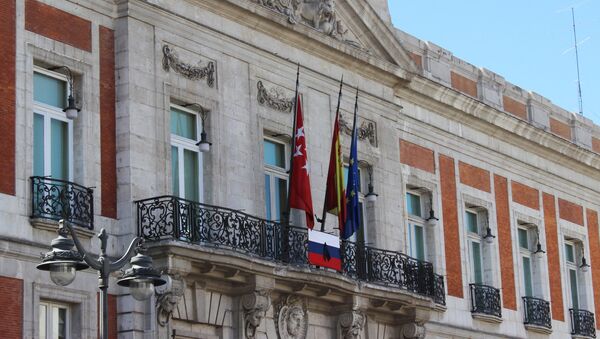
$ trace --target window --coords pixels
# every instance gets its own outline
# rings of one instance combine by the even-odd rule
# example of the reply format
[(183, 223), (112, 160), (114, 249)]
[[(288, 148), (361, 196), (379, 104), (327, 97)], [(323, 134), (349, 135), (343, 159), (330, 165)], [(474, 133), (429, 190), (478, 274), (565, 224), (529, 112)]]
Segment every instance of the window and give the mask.
[(518, 230), (518, 236), (519, 250), (522, 267), (523, 291), (523, 295), (529, 297), (533, 297), (534, 288), (533, 281), (533, 263), (531, 254), (533, 242), (532, 244), (530, 233), (532, 232), (528, 229), (519, 227)]
[(288, 178), (287, 167), (289, 150), (287, 144), (273, 139), (265, 139), (263, 145), (264, 149), (265, 189), (266, 219), (270, 220), (279, 221), (283, 220), (283, 214), (287, 205)]
[[(363, 241), (363, 243), (367, 243), (366, 220), (366, 206), (364, 203), (364, 195), (362, 187), (362, 174), (359, 166), (358, 172), (359, 208), (361, 212), (359, 223), (360, 221), (360, 226), (358, 231), (351, 236), (349, 240), (355, 242), (359, 240)], [(345, 164), (343, 169), (344, 183), (344, 189), (348, 188), (347, 187), (349, 166)]]
[(72, 181), (73, 137), (73, 125), (62, 110), (66, 105), (68, 93), (67, 79), (64, 75), (36, 67), (33, 76), (33, 98), (34, 102), (33, 115), (33, 176), (50, 176), (56, 179)]
[(69, 333), (70, 321), (69, 305), (47, 302), (39, 302), (39, 339), (69, 339), (70, 337)]
[(422, 261), (426, 260), (426, 238), (425, 217), (424, 212), (426, 209), (425, 204), (430, 200), (429, 196), (425, 193), (409, 190), (406, 194), (406, 209), (408, 217), (408, 254), (412, 257)]
[(479, 213), (475, 210), (467, 209), (465, 213), (465, 221), (467, 233), (467, 239), (470, 261), (470, 279), (472, 283), (484, 284), (483, 257), (482, 239), (481, 235), (482, 229)]
[(576, 258), (576, 249), (577, 247), (575, 243), (567, 240), (564, 245), (565, 258), (566, 262), (568, 284), (569, 286), (570, 296), (571, 308), (576, 309), (580, 309), (579, 290), (579, 285), (578, 268)]
[(184, 107), (173, 105), (171, 107), (171, 157), (172, 179), (172, 187), (174, 195), (188, 200), (199, 202), (203, 202), (202, 161), (202, 156), (196, 145), (199, 133), (202, 127), (197, 113)]

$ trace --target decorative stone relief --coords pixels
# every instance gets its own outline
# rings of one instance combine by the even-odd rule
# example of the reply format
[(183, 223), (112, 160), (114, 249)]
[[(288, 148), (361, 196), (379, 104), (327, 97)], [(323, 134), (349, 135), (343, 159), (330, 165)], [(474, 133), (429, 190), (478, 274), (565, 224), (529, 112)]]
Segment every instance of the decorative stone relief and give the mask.
[(408, 339), (421, 339), (425, 337), (425, 328), (421, 325), (414, 323), (409, 323), (402, 326), (402, 332), (403, 338)]
[(342, 21), (337, 19), (334, 0), (249, 0), (287, 16), (289, 23), (294, 24), (300, 23), (305, 24), (321, 32), (359, 48), (361, 47), (357, 42), (347, 39), (348, 31)]
[(182, 62), (177, 55), (177, 54), (170, 46), (165, 44), (162, 49), (163, 53), (163, 58), (162, 62), (164, 70), (168, 72), (170, 69), (190, 80), (200, 80), (206, 78), (209, 87), (214, 87), (214, 82), (215, 64), (211, 60), (205, 67), (195, 66), (191, 64)]
[(344, 313), (339, 316), (339, 323), (341, 334), (341, 339), (361, 339), (363, 331), (366, 321), (366, 316), (362, 312), (354, 310), (350, 312)]
[(279, 339), (305, 339), (306, 337), (308, 326), (308, 317), (306, 305), (306, 301), (300, 297), (294, 296), (286, 296), (288, 297), (283, 297), (276, 310), (275, 319), (277, 323), (276, 328)]
[[(357, 128), (358, 138), (360, 140), (368, 140), (372, 146), (377, 147), (376, 123), (372, 121), (365, 119), (358, 118), (359, 121), (362, 120)], [(340, 115), (339, 123), (340, 125), (340, 129), (346, 134), (350, 136), (352, 135), (352, 120), (349, 122), (345, 119), (343, 115)]]
[(265, 317), (268, 310), (271, 304), (270, 291), (255, 291), (255, 292), (241, 296), (241, 304), (244, 314), (243, 318), (244, 322), (244, 338), (249, 339), (256, 339), (256, 332), (262, 321)]
[(278, 87), (272, 87), (271, 89), (267, 90), (263, 84), (263, 82), (259, 80), (257, 83), (257, 87), (258, 91), (257, 98), (259, 104), (264, 105), (276, 110), (284, 112), (291, 112), (294, 104), (294, 98), (287, 98), (282, 88)]
[(166, 287), (161, 290), (163, 291), (157, 291), (156, 305), (157, 313), (157, 321), (161, 326), (165, 327), (172, 317), (173, 313), (184, 294), (185, 288), (185, 282), (178, 276), (168, 276)]

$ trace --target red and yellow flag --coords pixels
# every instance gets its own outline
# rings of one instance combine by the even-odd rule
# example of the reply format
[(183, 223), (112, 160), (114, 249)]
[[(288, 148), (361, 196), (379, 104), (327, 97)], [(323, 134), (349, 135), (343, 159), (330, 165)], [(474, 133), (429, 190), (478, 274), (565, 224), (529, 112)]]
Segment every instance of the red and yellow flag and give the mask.
[(346, 209), (346, 196), (344, 187), (343, 168), (343, 163), (339, 132), (339, 110), (337, 111), (335, 120), (333, 134), (331, 151), (327, 182), (324, 208), (328, 213), (337, 214), (340, 227), (345, 223), (347, 214)]

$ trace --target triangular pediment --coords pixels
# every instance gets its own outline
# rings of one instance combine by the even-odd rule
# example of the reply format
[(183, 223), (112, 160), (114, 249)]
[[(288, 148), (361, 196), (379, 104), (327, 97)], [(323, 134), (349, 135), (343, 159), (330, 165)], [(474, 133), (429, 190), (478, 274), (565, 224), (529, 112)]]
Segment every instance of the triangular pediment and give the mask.
[[(367, 54), (369, 58), (378, 58), (411, 73), (417, 73), (418, 69), (408, 53), (395, 36), (393, 32), (393, 27), (383, 21), (367, 1), (363, 0), (241, 0), (253, 3), (270, 10), (270, 16), (278, 21), (285, 17), (288, 26), (302, 26), (309, 29), (307, 34), (314, 38), (316, 30), (325, 40), (329, 39), (332, 45), (340, 42), (350, 47), (345, 49), (351, 53)], [(298, 31), (308, 31), (305, 29), (298, 29)]]

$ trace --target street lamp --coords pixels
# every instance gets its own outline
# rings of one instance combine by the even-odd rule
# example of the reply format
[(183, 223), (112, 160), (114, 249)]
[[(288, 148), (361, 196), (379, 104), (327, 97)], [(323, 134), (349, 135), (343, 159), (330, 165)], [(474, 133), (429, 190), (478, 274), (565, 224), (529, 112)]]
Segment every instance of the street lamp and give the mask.
[(212, 143), (208, 141), (207, 137), (206, 128), (205, 121), (206, 123), (207, 114), (208, 112), (203, 107), (200, 112), (200, 115), (202, 123), (202, 128), (200, 142), (199, 140), (196, 144), (199, 148), (200, 152), (208, 152), (210, 151), (210, 147)]
[(67, 101), (67, 106), (63, 109), (68, 119), (73, 120), (77, 118), (78, 114), (81, 110), (75, 104), (73, 85), (74, 82), (72, 73), (70, 68), (66, 66), (60, 66), (51, 68), (51, 70), (64, 69), (66, 70), (68, 79), (69, 93)]
[[(41, 263), (37, 265), (38, 269), (50, 272), (50, 278), (56, 285), (67, 286), (75, 279), (76, 271), (90, 267), (97, 271), (99, 276), (100, 302), (103, 306), (100, 310), (102, 325), (100, 329), (100, 339), (106, 339), (108, 335), (108, 297), (107, 292), (110, 273), (120, 270), (131, 259), (131, 268), (127, 270), (122, 278), (117, 281), (117, 285), (130, 287), (131, 295), (138, 300), (144, 300), (151, 296), (154, 290), (154, 286), (160, 286), (167, 283), (152, 266), (152, 258), (143, 254), (145, 250), (142, 246), (143, 239), (137, 237), (132, 240), (127, 251), (120, 259), (113, 261), (107, 256), (106, 251), (108, 235), (103, 228), (98, 235), (101, 242), (101, 255), (97, 256), (88, 252), (84, 249), (71, 225), (63, 220), (59, 221), (58, 237), (51, 242), (52, 250), (44, 255)], [(67, 236), (71, 235), (72, 239)]]

